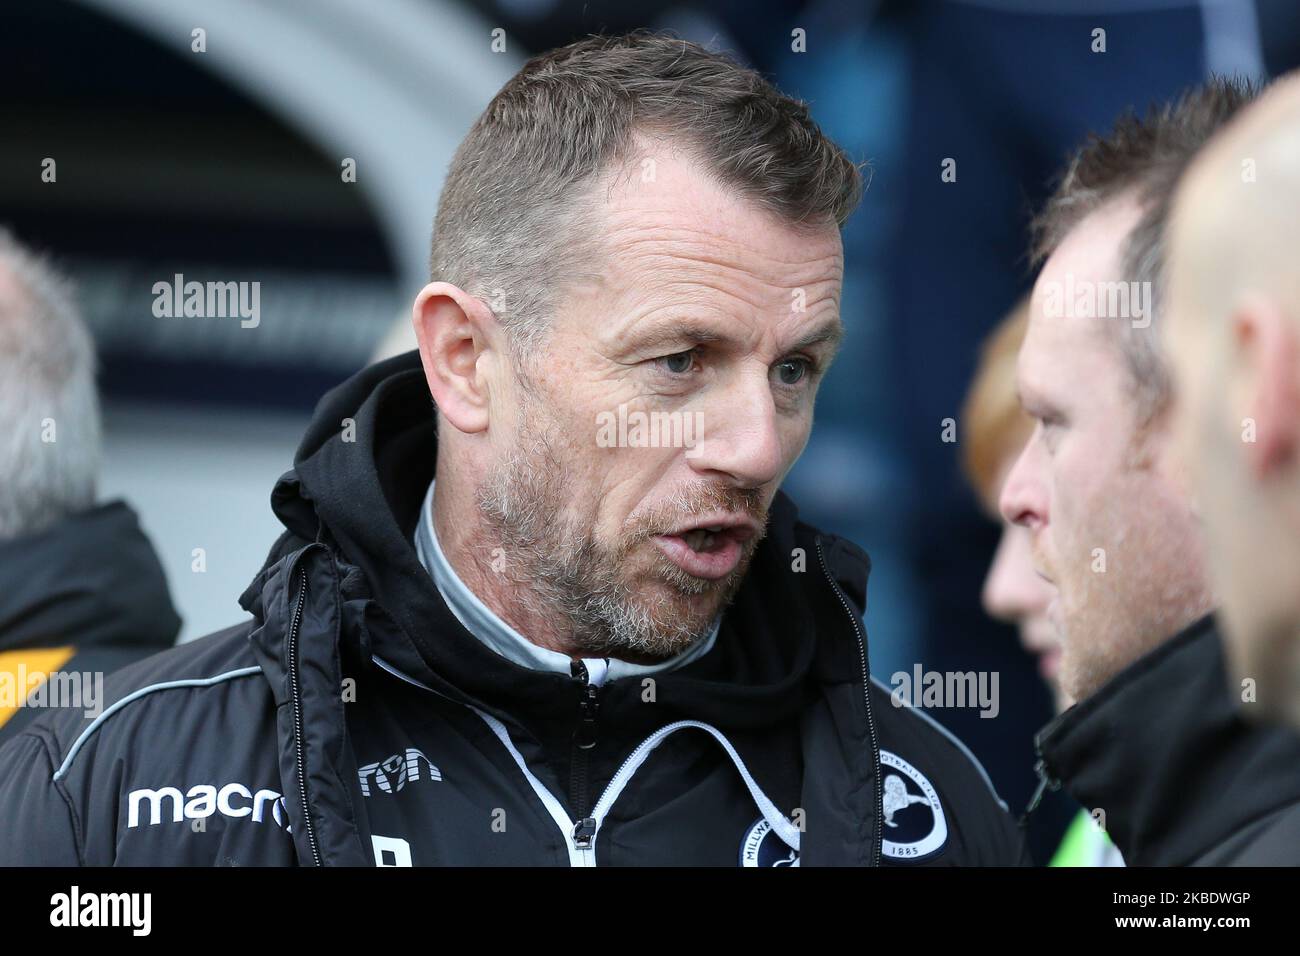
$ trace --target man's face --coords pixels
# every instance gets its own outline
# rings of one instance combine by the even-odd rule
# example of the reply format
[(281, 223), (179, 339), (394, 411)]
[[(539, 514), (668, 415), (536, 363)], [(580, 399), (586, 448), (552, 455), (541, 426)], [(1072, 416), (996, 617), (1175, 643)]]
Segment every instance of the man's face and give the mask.
[(1018, 382), (1022, 403), (1037, 425), (1003, 487), (1000, 506), (1004, 518), (1029, 530), (1036, 570), (1057, 589), (1047, 612), (1061, 639), (1060, 683), (1063, 693), (1076, 700), (1089, 696), (1121, 669), (1206, 611), (1199, 537), (1189, 504), (1177, 483), (1161, 418), (1145, 422), (1120, 345), (1121, 331), (1112, 325), (1133, 320), (1127, 317), (1083, 317), (1058, 308), (1063, 291), (1096, 288), (1130, 278), (1121, 274), (1119, 248), (1141, 213), (1135, 203), (1118, 199), (1085, 218), (1064, 240), (1045, 265), (1032, 295), (1030, 324), (1018, 359)]
[(574, 283), (537, 351), (526, 358), (511, 391), (522, 396), (512, 421), (499, 431), (498, 466), (480, 487), (479, 506), (516, 559), (530, 569), (537, 594), (572, 620), (574, 645), (586, 653), (660, 658), (677, 653), (702, 636), (737, 591), (766, 525), (768, 506), (810, 435), (816, 389), (840, 336), (841, 241), (833, 223), (812, 234), (796, 232), (763, 210), (707, 181), (684, 157), (656, 153), (653, 180), (636, 174), (593, 191), (605, 232), (600, 276)]
[[(1264, 304), (1265, 299), (1234, 298), (1231, 279), (1220, 277), (1207, 289), (1207, 261), (1218, 257), (1209, 230), (1220, 227), (1204, 220), (1203, 208), (1213, 202), (1223, 179), (1203, 172), (1190, 175), (1179, 196), (1171, 226), (1169, 299), (1172, 312), (1165, 333), (1178, 398), (1176, 424), (1179, 451), (1188, 462), (1207, 539), (1209, 560), (1219, 594), (1229, 666), (1237, 682), (1248, 678), (1257, 688), (1247, 715), (1285, 716), (1300, 725), (1300, 594), (1295, 585), (1295, 568), (1300, 565), (1300, 544), (1294, 530), (1300, 522), (1300, 505), (1294, 467), (1268, 451), (1270, 442), (1287, 429), (1268, 396), (1288, 396), (1294, 406), (1300, 345), (1295, 318)], [(1251, 315), (1252, 330), (1244, 343), (1230, 331), (1234, 302), (1239, 316)]]
[[(1047, 612), (1055, 593), (1054, 588), (1035, 571), (1031, 533), (1025, 526), (1005, 522), (996, 552), (985, 579), (982, 592), (983, 607), (990, 617), (1016, 625), (1022, 648), (1036, 659), (1040, 675), (1052, 691), (1058, 712), (1068, 706), (1070, 701), (1062, 695), (1059, 682), (1061, 647), (1059, 638)], [(1009, 458), (1000, 472), (996, 487), (1001, 488), (1015, 459)]]

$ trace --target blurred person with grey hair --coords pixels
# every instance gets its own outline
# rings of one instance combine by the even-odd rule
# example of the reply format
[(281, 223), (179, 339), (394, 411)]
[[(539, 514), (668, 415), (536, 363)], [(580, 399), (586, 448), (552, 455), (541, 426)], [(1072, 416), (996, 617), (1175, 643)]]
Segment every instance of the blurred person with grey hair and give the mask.
[(95, 688), (104, 674), (174, 644), (180, 625), (158, 560), (132, 509), (120, 501), (96, 505), (96, 481), (100, 455), (100, 423), (93, 340), (80, 317), (69, 281), (0, 228), (0, 740), (13, 736), (46, 708), (67, 706), (96, 711)]

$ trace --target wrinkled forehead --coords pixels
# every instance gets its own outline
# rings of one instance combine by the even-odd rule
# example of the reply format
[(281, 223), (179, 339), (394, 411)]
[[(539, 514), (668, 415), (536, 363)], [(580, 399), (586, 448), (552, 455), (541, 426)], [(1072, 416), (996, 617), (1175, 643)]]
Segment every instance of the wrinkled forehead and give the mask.
[(749, 280), (776, 289), (792, 289), (822, 283), (840, 283), (844, 258), (838, 227), (831, 221), (814, 226), (796, 225), (709, 173), (689, 151), (662, 146), (624, 165), (593, 194), (592, 227), (598, 232), (606, 263), (600, 271), (608, 289), (629, 280), (685, 278), (722, 274), (740, 283)]

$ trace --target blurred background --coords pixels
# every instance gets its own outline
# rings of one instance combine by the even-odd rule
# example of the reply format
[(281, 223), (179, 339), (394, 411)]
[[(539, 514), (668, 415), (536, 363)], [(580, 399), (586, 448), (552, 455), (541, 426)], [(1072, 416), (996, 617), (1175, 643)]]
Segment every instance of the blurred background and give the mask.
[[(887, 684), (894, 670), (997, 670), (1001, 676), (1001, 715), (982, 721), (975, 709), (932, 712), (971, 745), (1016, 813), (1033, 790), (1032, 734), (1051, 717), (1051, 699), (1010, 629), (983, 616), (978, 592), (998, 534), (960, 478), (958, 444), (940, 441), (944, 418), (957, 418), (982, 337), (1029, 287), (1024, 228), (1069, 150), (1126, 109), (1168, 97), (1211, 72), (1272, 76), (1300, 63), (1300, 5), (1292, 0), (900, 0), (896, 2), (566, 2), (535, 0), (49, 0), (0, 7), (0, 221), (71, 274), (99, 349), (106, 425), (102, 500), (121, 496), (137, 509), (159, 552), (188, 640), (241, 619), (236, 601), (279, 531), (268, 501), (319, 396), (365, 363), (406, 317), (425, 274), (429, 234), (444, 171), (459, 140), (497, 89), (529, 56), (586, 34), (654, 26), (732, 53), (811, 105), (815, 119), (857, 160), (871, 163), (871, 187), (846, 231), (845, 347), (822, 388), (812, 441), (786, 486), (808, 520), (865, 546), (875, 562), (867, 617), (874, 674)], [(153, 284), (179, 274), (262, 282), (260, 325), (244, 329), (237, 318), (155, 318)], [(1035, 814), (1030, 835), (1037, 858), (1044, 860), (1074, 809), (1057, 793)], [(941, 182), (941, 162), (957, 159), (957, 182)], [(41, 180), (45, 159), (56, 160), (56, 182)], [(794, 30), (805, 30), (806, 51), (791, 49)], [(204, 549), (206, 571), (193, 571), (194, 548)], [(1093, 52), (1097, 29), (1105, 30), (1106, 52)]]

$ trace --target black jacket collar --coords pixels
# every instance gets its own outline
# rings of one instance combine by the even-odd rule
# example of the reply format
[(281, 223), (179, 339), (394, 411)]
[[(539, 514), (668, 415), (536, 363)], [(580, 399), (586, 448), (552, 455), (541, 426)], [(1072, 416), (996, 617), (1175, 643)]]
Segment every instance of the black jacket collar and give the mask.
[(1036, 743), (1047, 773), (1058, 780), (1086, 809), (1105, 811), (1104, 825), (1129, 865), (1187, 865), (1203, 859), (1245, 829), (1270, 814), (1300, 802), (1300, 739), (1286, 729), (1248, 722), (1239, 711), (1240, 690), (1229, 685), (1219, 634), (1212, 617), (1207, 616), (1124, 670), (1093, 696), (1066, 711), (1038, 734)]
[(77, 513), (36, 534), (0, 543), (0, 650), (73, 645), (83, 648), (109, 645), (161, 649), (174, 643), (181, 622), (171, 602), (162, 568), (132, 509), (119, 500)]

